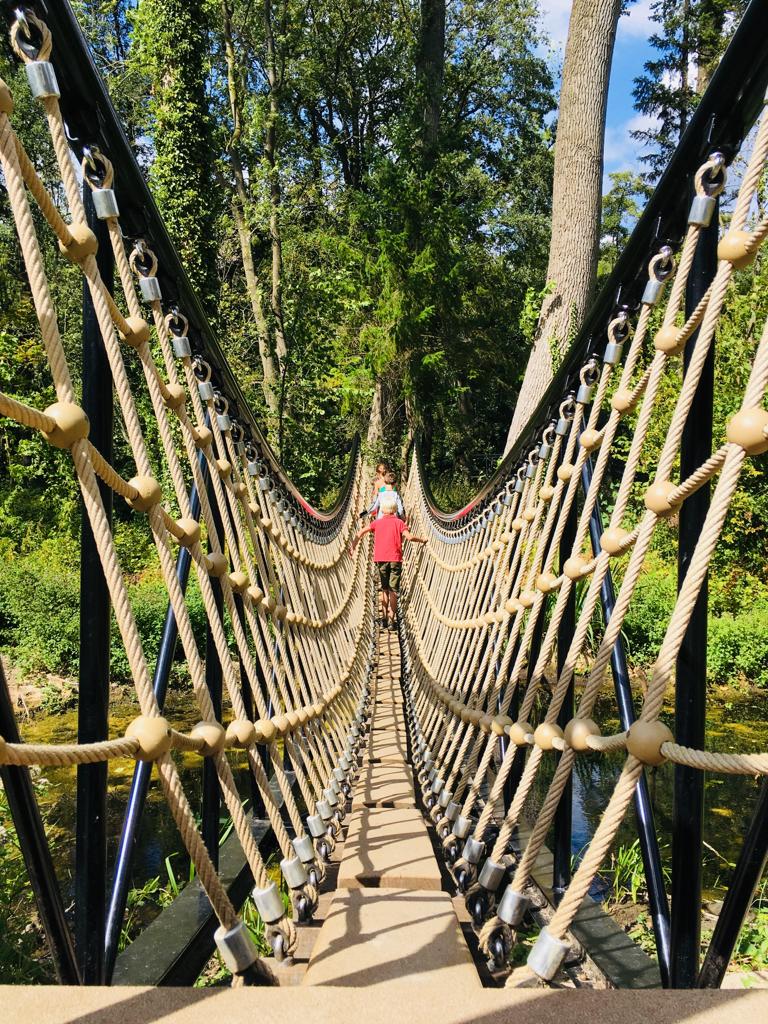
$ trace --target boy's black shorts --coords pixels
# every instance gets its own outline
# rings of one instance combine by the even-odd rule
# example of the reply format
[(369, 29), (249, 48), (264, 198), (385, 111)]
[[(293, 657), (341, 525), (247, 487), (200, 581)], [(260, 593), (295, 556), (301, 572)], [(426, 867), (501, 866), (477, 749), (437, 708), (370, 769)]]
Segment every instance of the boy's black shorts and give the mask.
[(390, 561), (386, 562), (376, 562), (379, 573), (382, 590), (386, 591), (391, 590), (397, 593), (399, 589), (399, 585), (401, 576), (402, 562)]

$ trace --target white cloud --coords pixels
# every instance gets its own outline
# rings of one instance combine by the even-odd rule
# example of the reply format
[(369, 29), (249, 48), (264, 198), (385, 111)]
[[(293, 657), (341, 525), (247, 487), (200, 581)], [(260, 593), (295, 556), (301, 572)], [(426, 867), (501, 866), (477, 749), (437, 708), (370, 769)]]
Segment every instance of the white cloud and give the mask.
[(658, 123), (656, 119), (648, 115), (637, 113), (624, 122), (607, 128), (605, 137), (604, 166), (606, 176), (604, 187), (609, 184), (607, 177), (610, 172), (629, 171), (637, 173), (643, 169), (640, 158), (645, 149), (644, 141), (632, 138), (632, 133), (638, 131), (646, 131), (653, 128)]
[(638, 0), (629, 9), (628, 13), (620, 19), (618, 28), (617, 39), (647, 39), (657, 27), (651, 20), (651, 6), (652, 0)]

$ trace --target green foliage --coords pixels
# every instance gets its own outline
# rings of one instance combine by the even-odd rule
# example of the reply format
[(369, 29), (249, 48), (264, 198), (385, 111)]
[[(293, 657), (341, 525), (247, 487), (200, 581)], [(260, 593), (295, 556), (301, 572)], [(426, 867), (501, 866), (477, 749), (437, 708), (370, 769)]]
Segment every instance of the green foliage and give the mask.
[(624, 623), (623, 633), (631, 661), (637, 665), (647, 665), (655, 659), (664, 636), (676, 596), (676, 576), (668, 564), (652, 556), (647, 562), (643, 573), (638, 581), (628, 615)]
[(727, 613), (719, 617), (710, 619), (707, 659), (707, 675), (710, 682), (731, 686), (747, 683), (764, 688), (768, 687), (768, 604), (764, 600), (752, 607), (746, 607), (736, 615)]

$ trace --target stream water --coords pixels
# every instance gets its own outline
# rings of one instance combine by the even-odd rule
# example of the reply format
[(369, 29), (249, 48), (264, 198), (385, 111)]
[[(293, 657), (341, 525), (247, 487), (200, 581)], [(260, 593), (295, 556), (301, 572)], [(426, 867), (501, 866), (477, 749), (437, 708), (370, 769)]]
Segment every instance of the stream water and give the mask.
[[(727, 884), (757, 797), (759, 781), (747, 776), (707, 776), (705, 795), (704, 885), (708, 899), (720, 897)], [(756, 694), (727, 701), (711, 698), (708, 709), (707, 746), (725, 752), (759, 751), (768, 747), (768, 696)], [(133, 864), (133, 882), (138, 886), (158, 875), (165, 879), (165, 859), (170, 855), (177, 875), (186, 874), (186, 857), (163, 796), (153, 778), (137, 838)], [(75, 769), (48, 769), (37, 778), (38, 797), (46, 817), (62, 889), (67, 899), (71, 898), (74, 849)], [(623, 764), (624, 755), (618, 754), (577, 758), (574, 780), (573, 853), (577, 855), (588, 844)], [(116, 760), (109, 765), (108, 825), (110, 866), (114, 860), (133, 770), (133, 762)], [(672, 803), (672, 765), (664, 765), (649, 772), (649, 784), (664, 861), (669, 862)], [(20, 724), (23, 737), (28, 742), (71, 742), (76, 735), (76, 710), (40, 715)], [(200, 758), (196, 755), (174, 753), (193, 811), (199, 812), (201, 783)], [(186, 729), (199, 719), (188, 693), (170, 692), (165, 712), (176, 728)], [(138, 711), (129, 698), (112, 701), (110, 735), (120, 735)], [(599, 701), (594, 716), (606, 734), (619, 728), (613, 696), (606, 694)], [(619, 842), (630, 843), (636, 838), (634, 813), (631, 809), (620, 831)], [(243, 755), (234, 764), (241, 794), (249, 793), (246, 761)], [(543, 797), (548, 778), (543, 772), (530, 798), (532, 814)], [(664, 716), (671, 722), (671, 708), (667, 708)], [(600, 896), (599, 881), (593, 893)]]

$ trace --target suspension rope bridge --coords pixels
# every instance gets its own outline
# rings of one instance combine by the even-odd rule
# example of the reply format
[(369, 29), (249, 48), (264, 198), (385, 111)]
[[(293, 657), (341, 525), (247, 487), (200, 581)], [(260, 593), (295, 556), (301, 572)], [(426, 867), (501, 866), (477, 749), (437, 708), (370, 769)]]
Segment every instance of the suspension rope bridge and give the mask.
[[(393, 986), (392, 1005), (412, 1009), (396, 983), (420, 978), (439, 1005), (479, 1015), (510, 1007), (515, 985), (567, 985), (580, 950), (578, 918), (634, 798), (642, 825), (646, 769), (667, 761), (698, 772), (768, 775), (768, 752), (734, 754), (684, 743), (660, 717), (666, 693), (684, 684), (677, 667), (718, 542), (748, 461), (768, 449), (768, 323), (754, 346), (740, 406), (731, 410), (717, 449), (693, 465), (681, 453), (735, 271), (750, 265), (768, 236), (768, 221), (755, 212), (768, 161), (768, 118), (763, 112), (744, 150), (727, 227), (718, 242), (715, 274), (691, 304), (697, 253), (718, 222), (718, 206), (735, 153), (712, 152), (696, 166), (686, 228), (677, 246), (666, 241), (647, 253), (640, 303), (614, 308), (600, 341), (570, 373), (560, 374), (513, 455), (466, 510), (450, 515), (436, 507), (417, 452), (404, 496), (411, 530), (428, 542), (405, 556), (397, 633), (378, 628), (369, 536), (351, 552), (359, 509), (369, 502), (371, 474), (355, 450), (342, 498), (328, 514), (311, 508), (287, 479), (228, 378), (189, 326), (199, 315), (162, 291), (164, 251), (147, 233), (126, 245), (119, 208), (121, 165), (93, 146), (75, 163), (55, 71), (57, 39), (45, 18), (29, 9), (12, 18), (9, 38), (47, 123), (67, 211), (47, 191), (14, 128), (14, 98), (0, 82), (0, 164), (57, 401), (44, 410), (0, 393), (0, 413), (69, 453), (135, 689), (136, 716), (123, 735), (54, 745), (22, 743), (4, 724), (0, 761), (23, 846), (32, 834), (19, 810), (27, 767), (83, 765), (133, 758), (146, 783), (151, 765), (217, 923), (214, 941), (234, 985)], [(200, 721), (185, 732), (163, 715), (163, 695), (143, 648), (104, 496), (107, 490), (147, 520)], [(133, 475), (127, 480), (91, 438), (88, 414), (77, 396), (37, 236), (42, 227), (54, 234), (62, 256), (82, 270), (130, 451)], [(686, 503), (713, 488), (636, 719), (622, 671), (622, 631), (658, 524), (685, 514)], [(173, 751), (194, 752), (212, 771), (253, 881), (252, 902), (265, 926), (271, 955), (259, 954), (219, 871), (181, 783)], [(560, 883), (553, 905), (544, 904), (539, 866), (564, 811), (576, 762), (611, 752), (626, 758), (599, 825), (570, 879), (570, 832), (556, 857)], [(41, 878), (39, 861), (32, 880), (62, 981), (81, 980), (55, 877)], [(661, 982), (668, 986), (673, 971), (669, 913), (652, 820), (643, 837)], [(751, 860), (739, 871), (741, 919), (765, 863), (765, 784), (748, 837)], [(703, 986), (719, 985), (735, 938), (715, 937), (698, 981)], [(605, 732), (595, 715), (596, 700), (614, 673), (622, 729)], [(205, 611), (209, 645), (202, 651), (192, 628), (185, 583), (193, 569)], [(244, 757), (264, 813), (260, 832), (232, 770)], [(508, 966), (518, 932), (539, 928), (523, 973)], [(218, 666), (226, 702), (221, 714), (209, 689), (210, 664)], [(106, 246), (118, 274), (115, 296), (99, 267)], [(150, 409), (160, 448), (151, 455), (140, 407)], [(660, 454), (649, 464), (650, 431), (665, 426)], [(668, 383), (679, 378), (682, 358), (686, 368), (670, 410)], [(110, 907), (119, 923), (125, 891)], [(531, 816), (531, 796), (537, 784), (543, 791)]]

